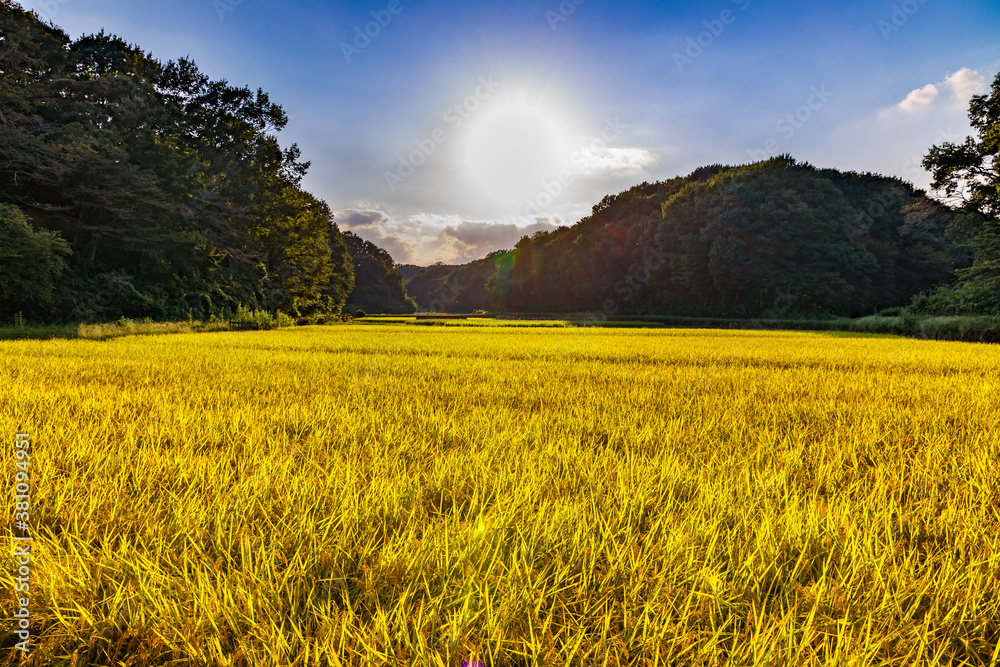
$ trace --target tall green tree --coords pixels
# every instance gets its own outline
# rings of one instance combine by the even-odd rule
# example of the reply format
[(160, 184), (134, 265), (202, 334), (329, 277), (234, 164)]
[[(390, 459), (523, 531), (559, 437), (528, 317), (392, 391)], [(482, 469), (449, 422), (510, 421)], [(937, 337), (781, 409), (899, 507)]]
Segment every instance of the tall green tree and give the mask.
[(355, 281), (354, 287), (347, 300), (347, 311), (363, 310), (367, 313), (394, 314), (408, 314), (417, 311), (417, 304), (407, 293), (402, 274), (397, 268), (391, 256), (387, 251), (347, 230), (343, 235), (353, 266)]
[(934, 188), (959, 211), (949, 229), (949, 233), (955, 242), (971, 250), (974, 256), (972, 266), (958, 271), (958, 282), (916, 299), (914, 305), (917, 310), (942, 314), (1000, 314), (1000, 157), (1000, 73), (995, 78), (988, 93), (971, 97), (968, 118), (977, 135), (968, 137), (961, 143), (948, 142), (932, 147), (923, 160), (923, 167), (932, 173)]

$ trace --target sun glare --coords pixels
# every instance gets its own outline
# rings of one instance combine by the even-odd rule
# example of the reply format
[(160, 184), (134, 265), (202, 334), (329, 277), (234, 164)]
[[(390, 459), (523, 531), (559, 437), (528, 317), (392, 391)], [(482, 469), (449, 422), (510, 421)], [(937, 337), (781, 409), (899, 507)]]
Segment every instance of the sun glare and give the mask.
[(568, 124), (558, 111), (539, 102), (531, 102), (522, 94), (498, 102), (481, 110), (469, 124), (465, 136), (462, 158), (464, 172), (481, 195), (496, 203), (520, 208), (526, 198), (532, 198), (542, 190), (546, 182), (557, 180), (560, 172), (567, 167), (569, 158)]

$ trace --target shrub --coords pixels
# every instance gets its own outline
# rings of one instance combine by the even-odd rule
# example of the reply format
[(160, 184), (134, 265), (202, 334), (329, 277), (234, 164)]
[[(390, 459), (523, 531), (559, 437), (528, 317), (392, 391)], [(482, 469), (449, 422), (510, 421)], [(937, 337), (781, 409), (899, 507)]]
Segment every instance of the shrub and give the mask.
[(72, 253), (69, 246), (57, 233), (40, 230), (35, 230), (18, 207), (0, 203), (0, 316), (4, 319), (12, 317), (15, 312), (28, 311), (29, 315), (40, 313), (39, 307), (51, 304), (59, 276), (68, 269), (64, 258)]
[[(245, 306), (240, 305), (233, 320), (237, 324), (247, 328), (270, 329), (294, 326), (295, 322), (294, 318), (287, 314), (279, 311), (275, 315), (265, 310), (253, 310)], [(249, 324), (254, 326), (245, 326)]]

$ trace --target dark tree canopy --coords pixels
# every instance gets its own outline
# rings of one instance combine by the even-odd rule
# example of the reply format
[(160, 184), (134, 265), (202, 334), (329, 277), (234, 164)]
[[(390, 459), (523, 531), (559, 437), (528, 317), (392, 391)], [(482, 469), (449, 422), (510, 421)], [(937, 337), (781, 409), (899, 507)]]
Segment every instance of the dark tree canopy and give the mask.
[(592, 313), (608, 317), (631, 314), (779, 317), (831, 314), (858, 315), (904, 304), (918, 292), (948, 281), (963, 258), (943, 234), (953, 213), (898, 178), (817, 169), (784, 156), (741, 167), (707, 166), (686, 177), (655, 183), (642, 183), (622, 193), (604, 198), (588, 217), (574, 225), (520, 239), (515, 248), (460, 267), (430, 267), (410, 280), (409, 288), (423, 308), (435, 301), (446, 311), (488, 310)]
[(33, 229), (18, 208), (7, 204), (0, 204), (0, 310), (6, 312), (28, 314), (51, 305), (58, 277), (67, 270), (64, 258), (70, 251), (69, 246), (56, 233)]
[[(101, 33), (74, 40), (11, 1), (0, 6), (0, 201), (19, 206), (34, 226), (57, 234), (70, 246), (69, 270), (55, 287), (51, 304), (34, 310), (31, 316), (49, 320), (94, 320), (133, 317), (174, 318), (225, 314), (240, 305), (285, 312), (307, 320), (339, 312), (353, 286), (350, 258), (327, 205), (301, 190), (300, 183), (309, 165), (301, 161), (298, 147), (281, 148), (275, 135), (288, 122), (284, 111), (263, 92), (208, 79), (190, 60), (163, 63), (117, 37)], [(8, 308), (0, 312), (0, 320), (11, 316)]]
[(407, 281), (407, 289), (422, 309), (434, 312), (471, 312), (475, 310), (495, 310), (499, 308), (491, 299), (491, 281), (498, 271), (497, 264), (498, 258), (508, 256), (511, 251), (497, 251), (482, 259), (463, 265), (452, 265), (436, 264), (422, 269)]
[(355, 279), (355, 285), (347, 300), (346, 310), (350, 312), (362, 310), (369, 314), (410, 314), (417, 310), (417, 303), (407, 295), (402, 273), (397, 269), (394, 261), (387, 251), (370, 242), (364, 240), (352, 232), (342, 233), (352, 260)]

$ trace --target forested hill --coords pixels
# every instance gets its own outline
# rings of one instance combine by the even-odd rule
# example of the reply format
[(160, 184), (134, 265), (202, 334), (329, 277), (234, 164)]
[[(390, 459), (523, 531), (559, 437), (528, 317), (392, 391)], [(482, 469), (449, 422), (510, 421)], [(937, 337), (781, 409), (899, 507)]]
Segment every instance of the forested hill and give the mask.
[(11, 1), (0, 3), (0, 267), (0, 321), (18, 312), (35, 320), (106, 320), (121, 317), (185, 318), (227, 314), (240, 305), (288, 313), (307, 321), (340, 312), (354, 286), (351, 256), (326, 204), (299, 186), (308, 166), (295, 146), (282, 148), (275, 136), (287, 123), (286, 113), (263, 92), (208, 79), (190, 60), (163, 63), (123, 40), (101, 33), (74, 40)]
[(667, 181), (639, 185), (594, 205), (592, 214), (575, 225), (522, 238), (514, 248), (459, 267), (428, 267), (409, 280), (407, 289), (422, 307), (447, 312), (467, 312), (477, 309), (517, 312), (575, 312), (601, 315), (646, 314), (764, 317), (829, 314), (858, 315), (905, 304), (917, 293), (952, 279), (955, 269), (971, 259), (946, 240), (945, 230), (954, 213), (900, 179), (819, 168), (783, 156), (741, 167), (709, 166)]
[[(915, 294), (953, 280), (956, 270), (977, 259), (961, 285), (931, 293), (923, 309), (934, 312), (998, 312), (995, 184), (986, 181), (955, 229), (968, 238), (961, 252), (949, 243), (944, 232), (955, 214), (899, 179), (816, 168), (785, 156), (742, 167), (709, 166), (667, 181), (643, 184), (604, 199), (578, 224), (520, 240), (515, 247), (462, 266), (396, 267), (387, 252), (337, 229), (329, 206), (300, 187), (308, 166), (296, 146), (282, 147), (277, 138), (288, 117), (264, 92), (209, 79), (188, 59), (164, 63), (119, 38), (101, 33), (74, 39), (8, 0), (0, 2), (0, 320), (74, 321), (111, 320), (123, 317), (165, 319), (224, 317), (241, 306), (286, 312), (300, 321), (323, 321), (344, 309), (406, 313), (419, 306), (444, 312), (503, 311), (775, 317), (825, 314), (858, 315), (908, 303)], [(983, 136), (977, 152), (937, 146), (929, 157), (939, 187), (969, 173), (974, 185), (985, 171), (967, 161), (994, 159), (1000, 76), (989, 99), (975, 97), (971, 117)]]

